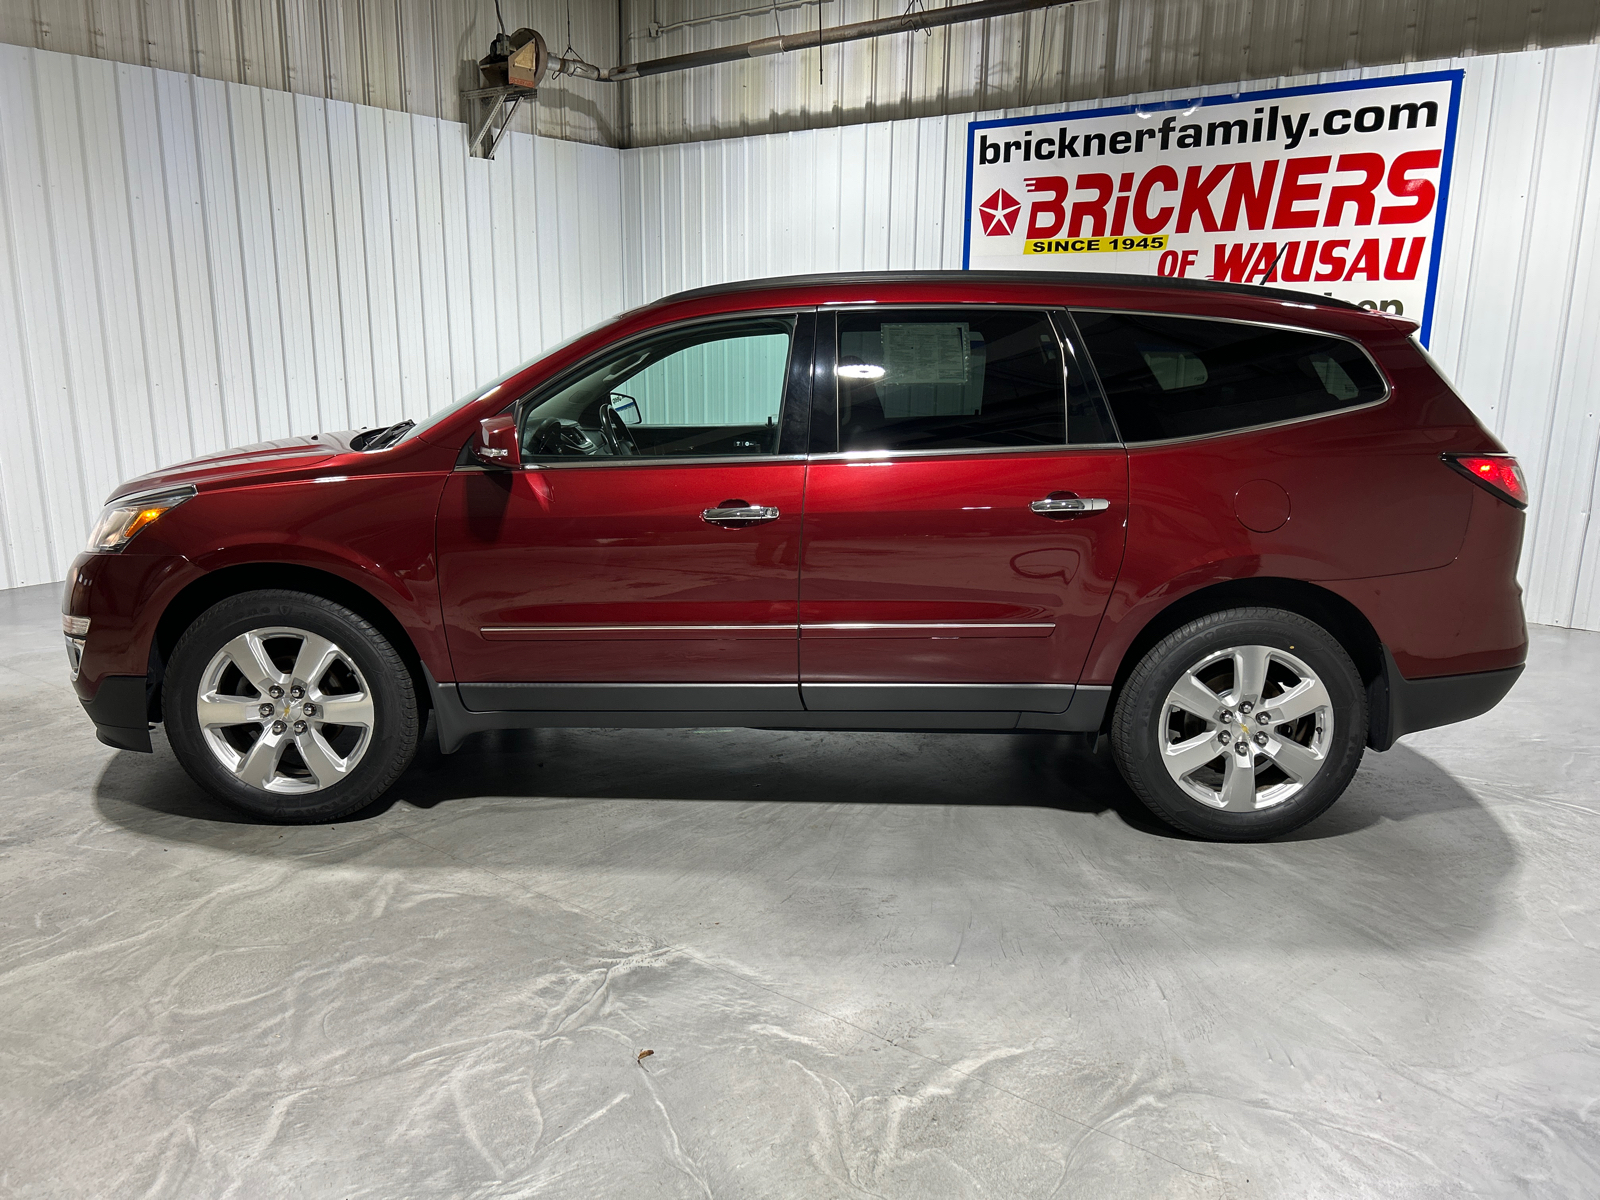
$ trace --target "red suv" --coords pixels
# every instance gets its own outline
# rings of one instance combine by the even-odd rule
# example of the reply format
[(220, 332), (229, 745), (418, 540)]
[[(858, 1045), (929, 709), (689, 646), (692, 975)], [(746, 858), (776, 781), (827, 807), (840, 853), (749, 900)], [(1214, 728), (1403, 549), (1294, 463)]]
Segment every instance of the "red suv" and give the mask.
[(1527, 642), (1515, 572), (1527, 498), (1518, 466), (1450, 389), (1402, 319), (1301, 292), (1139, 276), (955, 273), (791, 277), (683, 292), (587, 332), (423, 422), (273, 442), (208, 457), (124, 483), (114, 492), (66, 586), (64, 620), (74, 684), (104, 743), (146, 752), (157, 721), (189, 774), (217, 797), (271, 820), (327, 821), (371, 803), (408, 767), (431, 708), (442, 752), (480, 729), (562, 726), (1033, 732), (1105, 735), (1129, 786), (1166, 822), (1203, 837), (1246, 841), (1285, 833), (1321, 813), (1348, 785), (1366, 748), (1489, 710), (1522, 672)]

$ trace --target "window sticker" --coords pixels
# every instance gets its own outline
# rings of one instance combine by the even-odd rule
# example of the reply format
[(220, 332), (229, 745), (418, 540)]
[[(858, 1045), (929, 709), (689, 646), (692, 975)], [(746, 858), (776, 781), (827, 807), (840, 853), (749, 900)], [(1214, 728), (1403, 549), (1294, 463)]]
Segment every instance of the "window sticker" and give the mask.
[(964, 323), (886, 323), (881, 326), (884, 366), (887, 372), (886, 382), (893, 385), (918, 384), (967, 384), (970, 378), (969, 328)]

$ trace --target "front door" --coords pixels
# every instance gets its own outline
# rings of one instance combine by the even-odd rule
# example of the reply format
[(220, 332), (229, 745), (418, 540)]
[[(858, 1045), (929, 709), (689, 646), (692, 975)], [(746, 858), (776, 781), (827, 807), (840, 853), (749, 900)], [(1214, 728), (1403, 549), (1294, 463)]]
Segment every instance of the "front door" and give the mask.
[(1061, 712), (1066, 709), (1121, 565), (1127, 510), (1127, 463), (1096, 390), (1079, 367), (1064, 323), (1045, 311), (974, 306), (943, 309), (864, 309), (837, 313), (836, 337), (820, 339), (835, 356), (836, 394), (819, 396), (814, 428), (837, 428), (837, 439), (812, 461), (808, 482), (800, 601), (802, 693), (808, 710), (936, 710)]
[(463, 702), (477, 710), (797, 709), (797, 576), (804, 481), (804, 421), (792, 419), (809, 401), (813, 314), (780, 313), (703, 321), (634, 338), (591, 359), (518, 406), (522, 469), (505, 472), (460, 467), (446, 486), (438, 521), (440, 580), (449, 647)]

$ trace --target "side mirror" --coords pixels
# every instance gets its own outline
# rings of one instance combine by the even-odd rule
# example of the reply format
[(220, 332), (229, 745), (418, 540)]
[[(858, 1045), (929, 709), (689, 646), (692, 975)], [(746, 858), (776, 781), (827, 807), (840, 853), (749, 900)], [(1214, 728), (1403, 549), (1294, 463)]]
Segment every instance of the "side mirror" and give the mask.
[(479, 436), (472, 442), (472, 451), (479, 463), (487, 467), (499, 469), (510, 469), (520, 464), (520, 452), (517, 439), (516, 418), (511, 414), (501, 414), (481, 419)]
[(621, 393), (611, 393), (610, 402), (613, 409), (624, 423), (630, 426), (636, 426), (642, 424), (642, 414), (635, 398)]

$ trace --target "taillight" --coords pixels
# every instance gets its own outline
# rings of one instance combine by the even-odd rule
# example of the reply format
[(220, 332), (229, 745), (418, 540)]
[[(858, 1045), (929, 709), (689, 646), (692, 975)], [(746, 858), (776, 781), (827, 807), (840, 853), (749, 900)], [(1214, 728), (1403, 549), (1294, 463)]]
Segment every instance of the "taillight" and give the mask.
[(1445, 454), (1442, 459), (1447, 465), (1480, 485), (1501, 499), (1519, 509), (1526, 509), (1529, 501), (1529, 493), (1517, 460), (1509, 454)]

